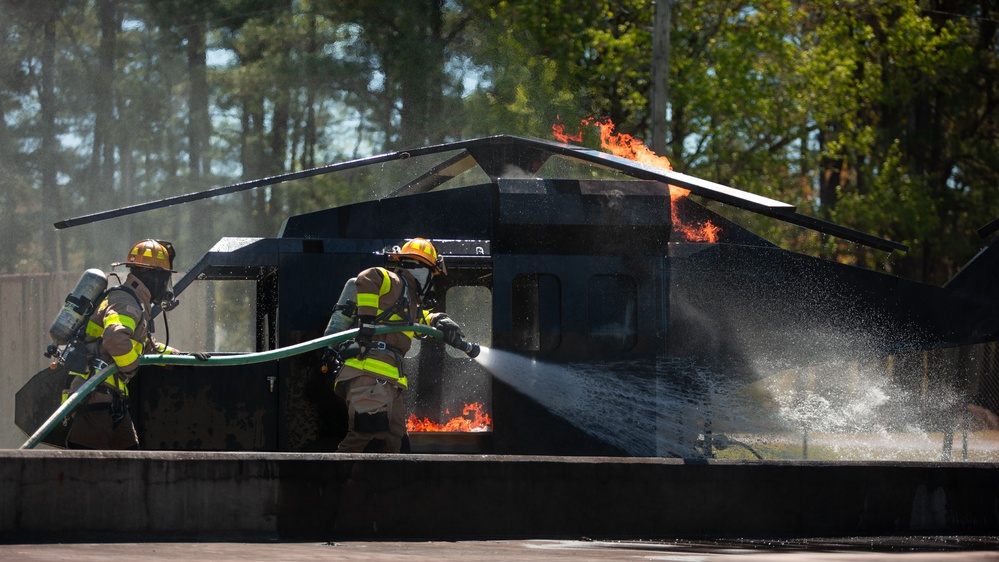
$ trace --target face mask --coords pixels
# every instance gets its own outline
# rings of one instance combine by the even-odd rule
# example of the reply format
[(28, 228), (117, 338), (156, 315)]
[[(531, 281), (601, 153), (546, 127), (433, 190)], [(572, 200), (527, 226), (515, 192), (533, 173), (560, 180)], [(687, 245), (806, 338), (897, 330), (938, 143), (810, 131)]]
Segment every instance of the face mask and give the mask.
[(172, 276), (167, 279), (166, 287), (160, 298), (160, 306), (165, 311), (173, 310), (179, 303), (175, 298), (175, 294), (173, 289)]
[(427, 268), (421, 267), (419, 268), (409, 269), (410, 272), (419, 284), (420, 293), (422, 294), (426, 292), (429, 278), (430, 280), (430, 270)]
[(146, 268), (134, 268), (131, 273), (142, 282), (150, 292), (151, 302), (165, 308), (164, 305), (173, 301), (173, 292), (172, 277), (169, 272), (161, 270), (153, 270)]

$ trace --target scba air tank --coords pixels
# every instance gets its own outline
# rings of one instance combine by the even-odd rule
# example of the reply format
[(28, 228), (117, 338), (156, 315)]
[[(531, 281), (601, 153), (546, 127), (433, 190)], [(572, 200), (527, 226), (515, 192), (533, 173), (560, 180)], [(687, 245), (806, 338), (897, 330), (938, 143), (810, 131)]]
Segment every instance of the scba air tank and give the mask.
[(327, 327), (325, 331), (325, 335), (329, 335), (341, 332), (352, 328), (354, 323), (354, 317), (356, 313), (357, 291), (355, 283), (357, 278), (351, 278), (346, 282), (336, 305), (331, 316)]
[(54, 342), (60, 345), (68, 344), (81, 326), (83, 320), (90, 314), (98, 303), (96, 301), (106, 290), (108, 282), (107, 277), (103, 271), (93, 268), (85, 271), (71, 293), (66, 297), (64, 306), (55, 319), (50, 328), (50, 334)]

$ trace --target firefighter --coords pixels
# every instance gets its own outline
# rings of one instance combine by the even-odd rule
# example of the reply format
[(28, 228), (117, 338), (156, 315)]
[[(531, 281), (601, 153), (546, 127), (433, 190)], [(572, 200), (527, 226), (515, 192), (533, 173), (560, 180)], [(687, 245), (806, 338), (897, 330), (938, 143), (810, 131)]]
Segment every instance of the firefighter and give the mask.
[[(353, 306), (346, 313), (360, 330), (355, 340), (343, 343), (337, 351), (343, 363), (335, 383), (335, 393), (346, 401), (348, 417), (348, 433), (338, 446), (338, 452), (407, 452), (409, 448), (403, 393), (409, 384), (403, 369), (403, 358), (410, 349), (414, 333), (398, 332), (375, 335), (374, 330), (377, 325), (398, 324), (425, 324), (443, 331), (447, 344), (458, 345), (464, 336), (459, 325), (444, 313), (432, 313), (424, 309), (435, 276), (447, 274), (443, 260), (431, 242), (419, 237), (406, 242), (398, 251), (387, 253), (388, 267), (372, 267), (361, 272), (351, 281), (356, 292), (356, 310)], [(327, 330), (327, 335), (338, 330), (335, 311)]]
[[(63, 400), (82, 386), (89, 377), (112, 362), (118, 366), (118, 371), (103, 382), (75, 409), (67, 438), (67, 449), (139, 449), (137, 434), (128, 409), (128, 383), (138, 372), (140, 355), (155, 353), (178, 353), (176, 349), (154, 341), (151, 332), (151, 307), (155, 303), (167, 310), (173, 306), (172, 278), (175, 250), (170, 242), (145, 239), (134, 245), (123, 263), (111, 264), (126, 266), (129, 272), (123, 284), (109, 290), (87, 323), (85, 336), (82, 340), (83, 349), (78, 351), (74, 359), (67, 359), (70, 374), (68, 387), (64, 391)], [(191, 355), (207, 361), (209, 354), (198, 352)]]

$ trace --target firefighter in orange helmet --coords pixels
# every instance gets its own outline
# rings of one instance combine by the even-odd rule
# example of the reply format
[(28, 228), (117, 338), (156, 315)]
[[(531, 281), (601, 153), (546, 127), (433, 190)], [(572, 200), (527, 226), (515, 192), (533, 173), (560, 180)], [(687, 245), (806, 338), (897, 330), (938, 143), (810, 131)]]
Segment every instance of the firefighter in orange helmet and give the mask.
[[(146, 238), (132, 247), (124, 262), (111, 265), (124, 265), (129, 272), (124, 282), (109, 289), (97, 309), (90, 317), (82, 343), (86, 351), (75, 355), (76, 361), (66, 360), (70, 373), (68, 385), (64, 392), (64, 399), (77, 390), (92, 375), (113, 362), (119, 370), (96, 388), (75, 410), (67, 439), (67, 447), (77, 449), (137, 449), (139, 444), (136, 431), (128, 410), (128, 381), (138, 373), (140, 355), (155, 353), (178, 353), (174, 348), (155, 342), (151, 333), (151, 310), (154, 304), (167, 311), (174, 305), (171, 276), (176, 253), (172, 243)], [(204, 353), (194, 353), (200, 359), (207, 360), (209, 356)]]
[[(446, 342), (455, 346), (464, 336), (459, 325), (444, 313), (430, 313), (424, 307), (436, 276), (446, 275), (445, 263), (430, 240), (414, 238), (395, 251), (387, 253), (388, 267), (375, 267), (364, 270), (348, 283), (356, 292), (356, 307), (344, 312), (350, 324), (359, 327), (359, 336), (353, 341), (344, 343), (337, 352), (344, 363), (335, 381), (335, 393), (346, 401), (348, 416), (348, 433), (338, 446), (338, 452), (382, 452), (395, 453), (408, 451), (407, 417), (402, 394), (408, 387), (407, 377), (403, 370), (403, 358), (409, 350), (414, 336), (413, 332), (398, 332), (374, 335), (375, 326), (397, 323), (408, 325), (425, 324), (442, 331)], [(326, 331), (327, 335), (340, 331), (335, 310)]]

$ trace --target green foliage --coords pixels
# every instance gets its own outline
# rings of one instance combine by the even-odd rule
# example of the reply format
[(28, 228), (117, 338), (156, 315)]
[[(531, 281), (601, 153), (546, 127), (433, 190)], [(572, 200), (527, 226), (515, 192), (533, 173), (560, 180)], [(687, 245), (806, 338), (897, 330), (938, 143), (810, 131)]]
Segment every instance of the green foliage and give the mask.
[[(494, 3), (490, 15), (497, 30), (531, 57), (540, 57), (549, 61), (551, 71), (555, 72), (564, 92), (576, 92), (576, 111), (588, 115), (612, 118), (620, 133), (635, 134), (645, 129), (648, 113), (648, 92), (650, 88), (652, 3), (646, 0), (613, 1), (567, 0), (536, 2), (525, 0), (508, 0)], [(525, 60), (514, 57), (511, 62), (516, 64)]]
[(571, 84), (567, 84), (558, 64), (550, 59), (520, 51), (520, 44), (509, 35), (505, 34), (496, 38), (490, 45), (492, 52), (478, 54), (492, 61), (491, 70), (483, 76), (484, 82), (466, 98), (465, 103), (469, 118), (462, 128), (462, 137), (471, 138), (500, 134), (515, 134), (550, 139), (552, 124), (561, 116), (568, 116), (578, 120), (581, 116), (577, 104), (583, 93), (572, 89)]
[[(967, 259), (974, 240), (971, 231), (982, 223), (957, 222), (972, 206), (955, 189), (964, 154), (953, 149), (963, 130), (972, 130), (979, 121), (994, 122), (996, 115), (982, 96), (983, 92), (967, 88), (963, 77), (987, 78), (994, 89), (994, 69), (983, 68), (976, 59), (972, 18), (941, 18), (939, 13), (921, 10), (915, 2), (857, 3), (849, 11), (832, 1), (803, 2), (802, 21), (815, 39), (806, 46), (811, 55), (805, 69), (822, 86), (812, 104), (815, 124), (822, 138), (819, 148), (821, 161), (836, 167), (836, 176), (829, 176), (829, 169), (820, 170), (819, 182), (838, 179), (828, 192), (837, 194), (828, 201), (820, 202), (825, 214), (840, 222), (909, 244), (914, 250), (897, 263), (896, 273), (940, 283), (955, 271), (956, 262)], [(928, 262), (935, 260), (943, 263), (939, 269), (927, 269)], [(999, 208), (993, 204), (986, 214), (999, 215)], [(994, 191), (994, 185), (981, 184), (976, 188)], [(944, 243), (951, 247), (944, 253), (939, 251)], [(981, 136), (978, 142), (995, 145)]]
[[(648, 138), (654, 4), (651, 0), (478, 0), (387, 2), (376, 0), (224, 0), (209, 3), (193, 0), (45, 2), (42, 10), (14, 0), (0, 0), (0, 156), (4, 164), (0, 273), (119, 260), (107, 238), (171, 237), (188, 255), (198, 255), (222, 235), (271, 236), (286, 216), (378, 196), (372, 178), (319, 179), (268, 188), (67, 233), (34, 228), (50, 221), (397, 149), (495, 134), (512, 134), (550, 138), (552, 124), (609, 118), (618, 132)], [(676, 170), (793, 203), (802, 211), (911, 245), (912, 251), (891, 261), (891, 272), (941, 283), (978, 249), (974, 230), (999, 215), (999, 105), (996, 8), (962, 0), (938, 11), (917, 0), (693, 0), (671, 3), (667, 155)], [(761, 217), (739, 217), (755, 231), (790, 248), (877, 267), (885, 260)], [(52, 76), (51, 97), (46, 99), (44, 76)]]
[(896, 141), (888, 150), (870, 189), (863, 192), (855, 190), (844, 193), (840, 196), (836, 209), (832, 213), (832, 218), (836, 220), (845, 217), (864, 224), (876, 224), (896, 234), (895, 240), (909, 246), (917, 256), (927, 241), (931, 240), (940, 231), (941, 223), (937, 201), (926, 182), (914, 177), (906, 167), (900, 141)]

